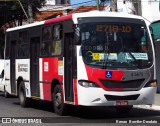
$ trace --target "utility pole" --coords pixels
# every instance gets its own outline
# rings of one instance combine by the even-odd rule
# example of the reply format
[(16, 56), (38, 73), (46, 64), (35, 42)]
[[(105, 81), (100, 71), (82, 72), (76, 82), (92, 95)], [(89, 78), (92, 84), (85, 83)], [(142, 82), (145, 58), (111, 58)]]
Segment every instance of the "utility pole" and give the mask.
[(99, 0), (96, 0), (97, 10), (101, 10), (99, 8)]

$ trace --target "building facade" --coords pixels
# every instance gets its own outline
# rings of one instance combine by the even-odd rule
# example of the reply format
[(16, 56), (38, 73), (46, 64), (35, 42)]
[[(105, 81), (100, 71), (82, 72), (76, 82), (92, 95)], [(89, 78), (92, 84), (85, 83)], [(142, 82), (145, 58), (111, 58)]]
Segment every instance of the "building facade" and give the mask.
[(40, 8), (39, 7), (39, 11), (50, 11), (57, 10), (55, 11), (59, 10), (63, 10), (70, 9), (71, 8), (70, 4), (70, 0), (46, 0), (46, 2), (44, 6)]
[(160, 20), (160, 1), (158, 0), (135, 0), (137, 1), (133, 0), (117, 0), (117, 8), (118, 12), (129, 13), (143, 16), (145, 18), (151, 22), (155, 21)]
[(46, 5), (55, 5), (66, 4), (70, 4), (70, 0), (46, 0)]

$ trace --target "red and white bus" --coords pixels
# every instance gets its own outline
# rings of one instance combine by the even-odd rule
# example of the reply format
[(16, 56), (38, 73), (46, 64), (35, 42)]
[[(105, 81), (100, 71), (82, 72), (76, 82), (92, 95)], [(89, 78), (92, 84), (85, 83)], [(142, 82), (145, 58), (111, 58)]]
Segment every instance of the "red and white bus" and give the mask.
[(149, 24), (146, 20), (139, 16), (118, 13), (108, 12), (90, 11), (92, 12), (79, 13), (52, 19), (14, 28), (8, 29), (7, 32), (5, 47), (5, 89), (9, 94), (19, 96), (21, 106), (26, 107), (31, 101), (31, 99), (39, 99), (53, 102), (54, 108), (57, 114), (62, 115), (67, 108), (66, 105), (69, 104), (77, 106), (114, 106), (118, 112), (129, 112), (134, 105), (147, 104), (153, 104), (156, 91), (155, 56), (154, 48), (149, 28)]

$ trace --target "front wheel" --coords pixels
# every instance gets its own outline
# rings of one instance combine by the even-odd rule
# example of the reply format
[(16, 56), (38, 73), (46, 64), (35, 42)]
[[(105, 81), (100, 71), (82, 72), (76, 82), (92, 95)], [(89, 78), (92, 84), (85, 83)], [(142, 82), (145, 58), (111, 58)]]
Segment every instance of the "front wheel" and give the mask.
[(23, 107), (27, 107), (29, 104), (29, 98), (26, 97), (25, 86), (23, 81), (21, 81), (19, 88), (19, 101), (21, 106)]
[(66, 107), (65, 103), (64, 105), (64, 100), (61, 86), (60, 85), (56, 85), (56, 87), (54, 89), (52, 98), (54, 99), (52, 99), (55, 112), (57, 115), (65, 115), (67, 110)]
[(116, 107), (116, 111), (121, 114), (129, 113), (133, 107), (134, 106), (123, 106), (121, 107)]

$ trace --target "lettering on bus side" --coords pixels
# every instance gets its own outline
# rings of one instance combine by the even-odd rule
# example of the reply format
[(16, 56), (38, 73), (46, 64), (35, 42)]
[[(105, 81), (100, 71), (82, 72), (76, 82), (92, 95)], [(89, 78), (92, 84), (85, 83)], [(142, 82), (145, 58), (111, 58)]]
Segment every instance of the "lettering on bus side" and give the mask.
[(28, 64), (18, 64), (18, 72), (28, 72)]

